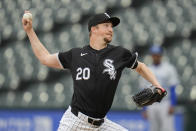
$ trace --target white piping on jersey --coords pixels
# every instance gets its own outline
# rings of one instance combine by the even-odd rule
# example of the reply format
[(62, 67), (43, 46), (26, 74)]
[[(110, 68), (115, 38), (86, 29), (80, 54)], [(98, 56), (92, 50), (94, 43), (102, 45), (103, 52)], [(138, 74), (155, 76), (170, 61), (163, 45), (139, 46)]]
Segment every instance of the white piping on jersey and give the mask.
[(138, 54), (136, 51), (135, 56), (136, 54), (136, 58), (132, 66), (131, 65), (132, 70), (137, 60)]

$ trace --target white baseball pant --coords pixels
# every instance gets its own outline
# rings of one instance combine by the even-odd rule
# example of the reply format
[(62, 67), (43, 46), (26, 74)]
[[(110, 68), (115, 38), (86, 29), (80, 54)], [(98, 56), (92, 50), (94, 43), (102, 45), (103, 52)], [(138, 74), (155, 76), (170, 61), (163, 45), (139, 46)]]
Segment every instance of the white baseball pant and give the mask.
[(71, 111), (71, 107), (69, 107), (64, 114), (60, 122), (60, 124), (58, 128), (58, 131), (89, 131), (129, 131), (116, 123), (113, 122), (105, 117), (104, 119), (104, 123), (100, 126), (99, 127), (88, 123), (88, 116), (85, 115), (80, 112), (79, 111), (78, 116), (75, 116)]
[(169, 116), (168, 111), (170, 104), (170, 103), (166, 101), (162, 101), (161, 103), (155, 103), (152, 105), (148, 107), (147, 111), (149, 119), (150, 127), (150, 131), (174, 131), (174, 115), (170, 115)]

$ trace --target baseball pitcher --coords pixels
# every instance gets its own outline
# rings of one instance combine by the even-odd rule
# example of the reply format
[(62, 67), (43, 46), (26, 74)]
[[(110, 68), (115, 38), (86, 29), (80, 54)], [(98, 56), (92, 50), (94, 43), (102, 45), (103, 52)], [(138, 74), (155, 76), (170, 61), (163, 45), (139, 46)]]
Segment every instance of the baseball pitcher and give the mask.
[[(23, 27), (29, 38), (33, 51), (35, 55), (42, 64), (51, 67), (61, 69), (70, 69), (73, 80), (74, 86), (74, 91), (70, 106), (63, 115), (59, 126), (58, 131), (84, 131), (88, 130), (93, 131), (126, 131), (126, 129), (119, 125), (107, 119), (106, 115), (111, 107), (116, 89), (123, 69), (125, 68), (129, 68), (136, 71), (146, 79), (153, 85), (157, 87), (157, 91), (160, 96), (166, 92), (161, 86), (158, 82), (155, 77), (145, 64), (138, 61), (137, 59), (138, 55), (137, 53), (133, 53), (126, 49), (120, 46), (116, 46), (109, 44), (112, 40), (113, 34), (113, 27), (117, 26), (120, 22), (120, 19), (116, 17), (112, 17), (106, 13), (101, 14), (97, 14), (90, 18), (88, 24), (89, 37), (90, 41), (88, 45), (78, 48), (74, 48), (68, 51), (51, 54), (48, 51), (40, 41), (37, 36), (32, 27), (32, 19), (22, 19)], [(27, 10), (25, 13), (29, 13)]]

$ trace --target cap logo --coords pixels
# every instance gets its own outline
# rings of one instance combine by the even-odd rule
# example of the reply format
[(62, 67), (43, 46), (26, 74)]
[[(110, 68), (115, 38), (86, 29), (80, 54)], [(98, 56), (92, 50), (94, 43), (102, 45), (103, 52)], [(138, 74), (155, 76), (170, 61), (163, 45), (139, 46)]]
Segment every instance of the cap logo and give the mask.
[(110, 17), (107, 13), (104, 13), (109, 19)]

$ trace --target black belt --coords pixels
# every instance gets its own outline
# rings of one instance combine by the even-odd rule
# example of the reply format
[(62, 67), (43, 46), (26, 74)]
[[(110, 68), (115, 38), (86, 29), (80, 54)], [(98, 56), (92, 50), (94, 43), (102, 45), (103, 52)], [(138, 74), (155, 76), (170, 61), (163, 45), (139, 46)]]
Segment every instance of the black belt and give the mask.
[[(102, 124), (104, 121), (104, 119), (97, 120), (92, 118), (88, 117), (88, 123), (92, 124), (93, 125), (98, 126), (102, 125)], [(80, 112), (76, 109), (71, 108), (71, 112), (76, 116), (78, 117), (78, 112)]]

